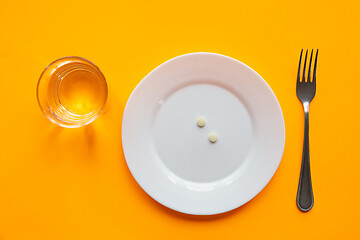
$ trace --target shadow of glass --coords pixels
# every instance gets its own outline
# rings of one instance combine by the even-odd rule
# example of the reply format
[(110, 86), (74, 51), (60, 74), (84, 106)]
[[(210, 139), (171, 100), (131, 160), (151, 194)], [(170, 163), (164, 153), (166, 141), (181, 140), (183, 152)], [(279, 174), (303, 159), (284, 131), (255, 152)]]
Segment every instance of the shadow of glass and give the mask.
[(65, 161), (69, 158), (74, 159), (78, 159), (84, 161), (95, 161), (97, 152), (96, 131), (95, 127), (91, 124), (83, 127), (77, 128), (64, 128), (50, 122), (48, 122), (46, 126), (42, 131), (42, 140), (38, 147), (41, 148), (41, 152), (49, 159), (52, 161)]
[(91, 124), (83, 127), (84, 129), (83, 133), (84, 135), (85, 141), (88, 151), (90, 151), (91, 152), (96, 150), (96, 134), (95, 127)]

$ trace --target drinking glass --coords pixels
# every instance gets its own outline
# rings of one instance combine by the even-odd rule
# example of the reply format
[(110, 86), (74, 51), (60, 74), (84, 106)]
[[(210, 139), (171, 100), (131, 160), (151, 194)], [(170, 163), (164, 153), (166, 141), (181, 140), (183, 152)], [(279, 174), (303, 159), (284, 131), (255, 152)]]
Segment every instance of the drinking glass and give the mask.
[(37, 89), (37, 97), (40, 107), (47, 118), (52, 122), (60, 126), (70, 128), (80, 127), (88, 124), (95, 120), (103, 110), (107, 100), (108, 92), (108, 88), (105, 77), (97, 66), (93, 63), (83, 58), (71, 56), (58, 59), (51, 63), (42, 73), (38, 82)]

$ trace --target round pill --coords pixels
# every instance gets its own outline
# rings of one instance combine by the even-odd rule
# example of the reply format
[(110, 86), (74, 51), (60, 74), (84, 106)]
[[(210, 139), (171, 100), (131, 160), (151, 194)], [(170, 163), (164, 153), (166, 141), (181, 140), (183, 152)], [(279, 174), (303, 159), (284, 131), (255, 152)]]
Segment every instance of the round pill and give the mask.
[(217, 134), (214, 133), (210, 133), (209, 138), (209, 140), (211, 143), (215, 143), (216, 142), (218, 138)]
[(198, 127), (204, 127), (206, 123), (206, 120), (204, 118), (200, 117), (197, 119), (197, 123)]

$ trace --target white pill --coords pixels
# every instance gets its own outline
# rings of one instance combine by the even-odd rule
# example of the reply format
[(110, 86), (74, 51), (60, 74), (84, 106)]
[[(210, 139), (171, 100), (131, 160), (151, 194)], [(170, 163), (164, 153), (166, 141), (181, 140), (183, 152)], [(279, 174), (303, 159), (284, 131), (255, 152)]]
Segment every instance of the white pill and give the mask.
[(204, 127), (206, 123), (206, 120), (204, 118), (200, 117), (197, 119), (197, 123), (198, 127)]
[(209, 136), (209, 140), (211, 143), (215, 143), (217, 141), (218, 137), (216, 133), (210, 133)]

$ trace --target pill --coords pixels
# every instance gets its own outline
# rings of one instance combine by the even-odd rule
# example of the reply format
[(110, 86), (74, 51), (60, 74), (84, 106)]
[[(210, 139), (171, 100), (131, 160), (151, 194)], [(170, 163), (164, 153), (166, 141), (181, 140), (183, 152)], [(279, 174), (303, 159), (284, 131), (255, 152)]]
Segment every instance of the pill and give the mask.
[(209, 136), (209, 140), (211, 143), (215, 143), (217, 141), (218, 137), (216, 133), (210, 133)]
[(202, 117), (200, 117), (197, 119), (197, 123), (198, 127), (204, 127), (206, 123), (206, 120)]

